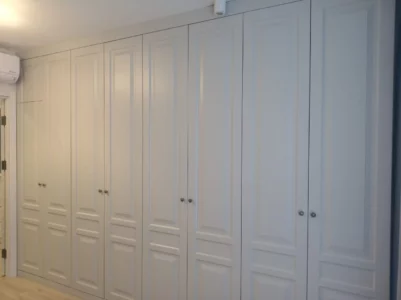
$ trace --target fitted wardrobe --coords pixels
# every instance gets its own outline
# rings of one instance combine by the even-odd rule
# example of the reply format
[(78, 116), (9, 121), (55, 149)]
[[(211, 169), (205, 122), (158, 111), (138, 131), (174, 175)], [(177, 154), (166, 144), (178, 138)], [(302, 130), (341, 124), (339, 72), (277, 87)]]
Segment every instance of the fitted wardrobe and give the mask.
[(23, 78), (19, 85), (18, 116), (18, 158), (19, 248), (18, 263), (19, 273), (77, 291), (87, 299), (134, 300), (346, 300), (389, 299), (392, 105), (393, 23), (394, 0), (325, 0), (301, 1), (270, 7), (266, 0), (266, 8), (31, 59), (23, 61)]

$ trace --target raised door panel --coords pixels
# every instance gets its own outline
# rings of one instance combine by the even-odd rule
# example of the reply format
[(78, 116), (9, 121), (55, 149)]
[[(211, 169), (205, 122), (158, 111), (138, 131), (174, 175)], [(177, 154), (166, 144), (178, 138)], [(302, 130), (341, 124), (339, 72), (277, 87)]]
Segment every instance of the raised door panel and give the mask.
[(20, 270), (39, 276), (43, 275), (43, 256), (42, 249), (43, 251), (42, 242), (42, 233), (41, 235), (42, 228), (41, 221), (37, 220), (38, 219), (24, 217), (21, 221), (19, 226), (20, 240), (19, 246), (20, 256)]
[(72, 286), (80, 290), (100, 297), (104, 297), (104, 196), (103, 192), (104, 186), (104, 102), (103, 45), (98, 45), (72, 51), (72, 76), (72, 196), (72, 231)]
[(189, 26), (189, 156), (188, 195), (190, 203), (188, 203), (188, 298), (200, 300), (216, 299), (227, 300), (240, 299), (241, 231), (241, 128), (242, 82), (242, 15), (225, 18)]
[(186, 300), (187, 240), (187, 206), (179, 198), (187, 199), (187, 124), (186, 120), (188, 40), (188, 27), (181, 27), (146, 35), (143, 39), (144, 104), (143, 157), (143, 254), (143, 299), (152, 300), (164, 299), (169, 300)]
[(105, 247), (106, 293), (106, 298), (112, 300), (141, 300), (142, 254), (142, 36), (110, 43), (105, 45), (106, 111), (106, 189), (108, 193), (106, 197), (106, 236)]
[(44, 102), (29, 102), (31, 103), (18, 104), (18, 118), (19, 122), (18, 127), (18, 184), (19, 232), (18, 236), (19, 250), (18, 266), (20, 270), (33, 274), (43, 276), (43, 246), (42, 242), (43, 234), (43, 217), (44, 199), (43, 189), (41, 186), (43, 175), (46, 171), (46, 165), (43, 158), (46, 156), (45, 150), (42, 146), (42, 133), (45, 132), (45, 114)]
[(46, 80), (45, 69), (46, 57), (41, 58), (35, 58), (26, 60), (22, 62), (22, 80), (20, 84), (20, 93), (19, 102), (31, 102), (44, 101), (46, 97)]
[(46, 161), (49, 170), (46, 175), (44, 192), (45, 196), (44, 219), (44, 267), (45, 277), (58, 283), (70, 286), (71, 272), (71, 165), (70, 159), (71, 153), (70, 116), (70, 51), (52, 55), (47, 57), (46, 65), (47, 101), (45, 105), (45, 116), (47, 123), (47, 130), (41, 133), (44, 137), (47, 150)]
[(308, 296), (310, 300), (347, 299), (351, 300), (374, 299), (389, 299), (391, 175), (392, 103), (392, 81), (394, 1), (378, 0), (327, 1), (318, 0), (312, 2), (312, 42), (310, 150), (310, 211), (316, 214), (309, 222), (309, 239)]
[(306, 300), (308, 179), (308, 136), (309, 114), (309, 2), (299, 2), (245, 14), (244, 27), (244, 79), (243, 124), (242, 223), (242, 300), (264, 300), (268, 294), (274, 300)]

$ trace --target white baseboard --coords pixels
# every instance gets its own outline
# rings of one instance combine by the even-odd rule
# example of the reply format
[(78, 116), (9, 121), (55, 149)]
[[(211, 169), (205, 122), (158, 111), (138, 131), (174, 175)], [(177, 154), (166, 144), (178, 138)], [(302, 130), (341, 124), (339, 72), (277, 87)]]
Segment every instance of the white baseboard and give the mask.
[(23, 271), (18, 270), (18, 277), (19, 277), (34, 281), (45, 286), (52, 288), (63, 293), (69, 294), (83, 300), (101, 300), (101, 298), (96, 297), (80, 291), (74, 289), (70, 287), (59, 284), (38, 276), (27, 273)]

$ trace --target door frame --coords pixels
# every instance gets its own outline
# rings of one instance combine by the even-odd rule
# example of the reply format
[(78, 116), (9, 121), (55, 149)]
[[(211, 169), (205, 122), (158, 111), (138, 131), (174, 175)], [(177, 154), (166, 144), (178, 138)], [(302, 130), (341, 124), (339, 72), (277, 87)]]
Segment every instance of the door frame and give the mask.
[(16, 142), (17, 135), (16, 132), (17, 122), (16, 117), (17, 105), (17, 93), (16, 85), (9, 85), (0, 83), (0, 90), (5, 102), (4, 108), (4, 113), (7, 117), (7, 123), (5, 129), (5, 141), (6, 145), (5, 150), (5, 159), (7, 162), (6, 183), (5, 190), (6, 188), (6, 210), (5, 214), (6, 222), (5, 245), (6, 243), (7, 257), (5, 267), (7, 277), (17, 277), (17, 192), (17, 183)]
[[(7, 206), (6, 190), (7, 180), (7, 173), (5, 169), (3, 174), (1, 174), (3, 170), (0, 170), (0, 177), (3, 177), (1, 185), (5, 184), (4, 185), (4, 195), (0, 195), (0, 197), (4, 197), (3, 208), (1, 212), (0, 218), (2, 219), (2, 227), (0, 234), (3, 235), (3, 243), (0, 247), (0, 250), (7, 249), (7, 212), (6, 214)], [(5, 134), (6, 126), (0, 130), (0, 160), (6, 160), (6, 155), (5, 151), (7, 146), (5, 142), (6, 142), (6, 138)], [(6, 117), (5, 103), (8, 97), (0, 95), (0, 118)], [(0, 277), (5, 276), (7, 268), (6, 266), (7, 260), (6, 258), (0, 257)], [(0, 127), (3, 127), (3, 124), (1, 124)]]

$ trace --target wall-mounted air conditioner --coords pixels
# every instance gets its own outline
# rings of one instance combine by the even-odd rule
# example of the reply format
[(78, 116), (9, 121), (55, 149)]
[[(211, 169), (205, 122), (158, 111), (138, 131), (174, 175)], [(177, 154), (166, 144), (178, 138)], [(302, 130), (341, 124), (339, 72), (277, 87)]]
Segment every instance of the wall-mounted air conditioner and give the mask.
[(9, 84), (16, 83), (20, 75), (20, 58), (16, 56), (8, 54), (2, 53), (0, 53), (0, 83), (7, 83)]

